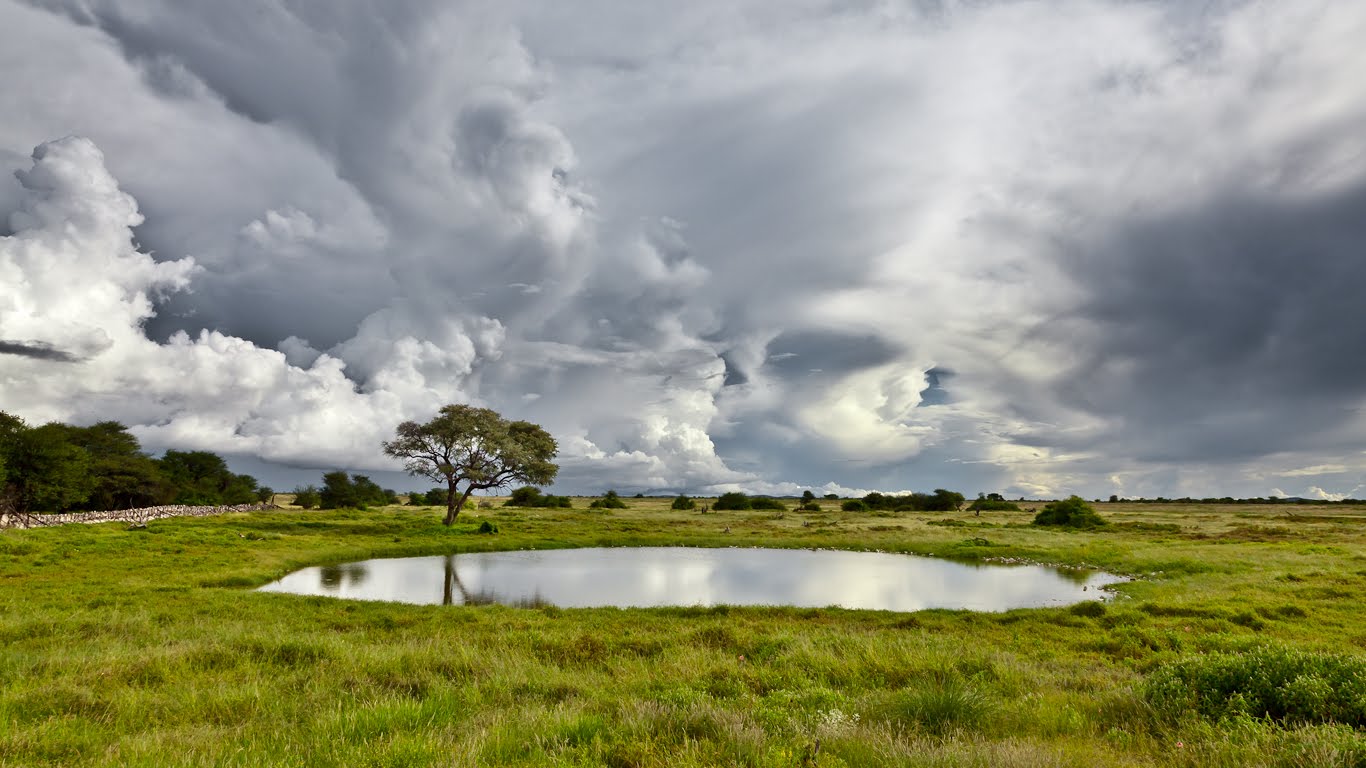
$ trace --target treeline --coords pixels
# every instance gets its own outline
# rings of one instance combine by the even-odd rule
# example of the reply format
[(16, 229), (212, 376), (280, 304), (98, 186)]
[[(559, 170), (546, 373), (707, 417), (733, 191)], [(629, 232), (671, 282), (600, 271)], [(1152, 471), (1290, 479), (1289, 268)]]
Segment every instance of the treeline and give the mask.
[(120, 422), (106, 421), (82, 428), (56, 422), (32, 427), (19, 418), (0, 411), (0, 507), (22, 512), (59, 512), (131, 509), (172, 504), (220, 506), (269, 501), (274, 492), (248, 475), (231, 473), (222, 457), (207, 451), (168, 451), (159, 459), (142, 452), (139, 442)]
[(932, 493), (919, 492), (899, 495), (888, 495), (873, 491), (860, 499), (845, 501), (841, 507), (847, 511), (865, 511), (869, 510), (901, 512), (912, 511), (938, 511), (942, 512), (961, 510), (966, 500), (963, 494), (945, 489), (937, 489)]
[(1121, 498), (1117, 495), (1111, 495), (1108, 502), (1174, 504), (1225, 504), (1248, 505), (1327, 505), (1331, 504), (1354, 505), (1366, 504), (1366, 500), (1346, 498), (1340, 500), (1314, 499), (1299, 497), (1256, 497), (1246, 498), (1218, 497), (1194, 498), (1190, 497), (1172, 498), (1159, 497), (1150, 499), (1141, 497), (1133, 498)]

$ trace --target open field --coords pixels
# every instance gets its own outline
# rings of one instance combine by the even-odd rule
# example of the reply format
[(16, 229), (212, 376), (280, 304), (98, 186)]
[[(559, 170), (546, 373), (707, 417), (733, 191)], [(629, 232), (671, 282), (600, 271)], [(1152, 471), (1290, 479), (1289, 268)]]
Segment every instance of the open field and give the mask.
[[(153, 521), (143, 530), (110, 523), (0, 533), (0, 765), (464, 766), (469, 765), (677, 766), (1366, 766), (1366, 731), (1332, 723), (1284, 727), (1244, 715), (1216, 721), (1155, 711), (1142, 694), (1152, 674), (1197, 654), (1265, 645), (1366, 656), (1366, 510), (1350, 507), (1097, 504), (1114, 526), (1091, 533), (1025, 526), (1031, 515), (1013, 512), (896, 514), (824, 512), (673, 512), (665, 500), (628, 499), (627, 510), (495, 509), (466, 511), (453, 529), (442, 528), (436, 508), (394, 507), (363, 512), (277, 512)], [(1100, 567), (1141, 578), (1121, 586), (1113, 604), (989, 614), (943, 611), (902, 614), (837, 610), (708, 608), (643, 610), (409, 606), (253, 593), (250, 589), (303, 565), (458, 551), (612, 545), (791, 546), (890, 550), (972, 559), (1009, 558)], [(475, 533), (485, 518), (498, 524), (496, 536)]]

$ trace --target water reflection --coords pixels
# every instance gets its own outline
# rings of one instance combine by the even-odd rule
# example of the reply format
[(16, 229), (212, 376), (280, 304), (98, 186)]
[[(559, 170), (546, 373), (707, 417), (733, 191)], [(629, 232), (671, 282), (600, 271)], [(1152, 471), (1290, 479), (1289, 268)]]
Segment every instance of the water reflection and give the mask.
[(266, 591), (424, 604), (471, 605), (494, 603), (523, 606), (554, 605), (562, 607), (628, 607), (736, 605), (780, 605), (912, 611), (930, 608), (962, 608), (981, 611), (1068, 604), (1106, 597), (1097, 587), (1123, 580), (1106, 573), (1016, 565), (973, 565), (916, 556), (863, 552), (757, 549), (672, 548), (608, 548), (477, 553), (381, 560), (304, 569), (262, 588)]

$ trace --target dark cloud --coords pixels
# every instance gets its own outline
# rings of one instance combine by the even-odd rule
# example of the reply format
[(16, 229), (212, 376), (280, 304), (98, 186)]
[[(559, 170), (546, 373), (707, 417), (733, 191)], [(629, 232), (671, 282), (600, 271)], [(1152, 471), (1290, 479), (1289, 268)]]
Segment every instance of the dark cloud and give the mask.
[(48, 344), (40, 342), (20, 342), (0, 339), (0, 354), (15, 355), (34, 359), (68, 363), (79, 362), (81, 358), (68, 352), (55, 348)]
[(1091, 297), (1077, 313), (1046, 333), (1082, 351), (1075, 366), (1060, 378), (1059, 394), (1067, 403), (1114, 422), (1115, 430), (1102, 438), (1141, 459), (1156, 461), (1224, 460), (1341, 443), (1343, 419), (1366, 403), (1366, 318), (1361, 312), (1360, 286), (1366, 285), (1366, 184), (1331, 193), (1290, 197), (1233, 191), (1201, 206), (1123, 222), (1099, 242), (1089, 243), (1070, 259), (1074, 275)]

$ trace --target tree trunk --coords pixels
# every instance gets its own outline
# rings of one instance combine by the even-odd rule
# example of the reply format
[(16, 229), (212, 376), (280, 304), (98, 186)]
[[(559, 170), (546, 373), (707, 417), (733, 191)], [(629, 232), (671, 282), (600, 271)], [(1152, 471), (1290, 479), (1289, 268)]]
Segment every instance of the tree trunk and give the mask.
[(455, 483), (451, 483), (448, 487), (447, 502), (448, 507), (446, 515), (443, 522), (447, 526), (451, 526), (457, 518), (464, 504), (472, 493), (474, 488), (470, 487), (465, 490), (457, 502), (456, 497), (456, 487)]

